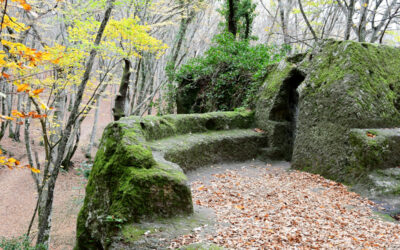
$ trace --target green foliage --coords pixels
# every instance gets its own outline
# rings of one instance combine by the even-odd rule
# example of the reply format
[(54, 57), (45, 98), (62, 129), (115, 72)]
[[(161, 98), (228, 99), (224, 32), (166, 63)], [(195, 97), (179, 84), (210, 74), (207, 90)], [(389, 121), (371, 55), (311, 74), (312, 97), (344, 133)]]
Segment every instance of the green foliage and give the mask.
[(80, 163), (80, 167), (76, 169), (77, 173), (77, 175), (82, 176), (83, 176), (87, 179), (88, 179), (92, 168), (93, 164), (94, 163), (86, 161), (81, 164)]
[(286, 48), (260, 44), (252, 46), (248, 40), (236, 41), (231, 33), (225, 32), (214, 37), (214, 45), (207, 51), (203, 57), (198, 57), (191, 60), (174, 73), (169, 72), (171, 79), (177, 82), (182, 91), (177, 95), (184, 95), (192, 90), (202, 93), (200, 104), (200, 112), (219, 110), (233, 110), (234, 108), (242, 106), (253, 107), (255, 97), (265, 73), (267, 65), (277, 62), (286, 54)]
[(134, 242), (140, 239), (146, 232), (150, 232), (154, 230), (147, 230), (135, 227), (136, 226), (129, 225), (127, 225), (123, 227), (122, 233), (124, 237), (124, 240), (128, 242)]
[(0, 238), (0, 249), (7, 250), (44, 250), (47, 248), (41, 245), (35, 246), (31, 246), (29, 238), (25, 236), (20, 236), (22, 237), (8, 239), (6, 238)]

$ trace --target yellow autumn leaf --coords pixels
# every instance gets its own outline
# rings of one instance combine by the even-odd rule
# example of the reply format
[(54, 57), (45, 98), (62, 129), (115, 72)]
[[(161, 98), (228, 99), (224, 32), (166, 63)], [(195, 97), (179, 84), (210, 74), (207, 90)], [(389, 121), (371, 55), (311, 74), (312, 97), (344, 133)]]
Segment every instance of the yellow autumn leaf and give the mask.
[(33, 95), (37, 96), (38, 95), (44, 91), (44, 88), (39, 88), (41, 89), (37, 89), (32, 91)]
[(40, 170), (33, 167), (30, 167), (31, 171), (34, 173), (40, 173), (41, 171)]
[(42, 102), (40, 102), (40, 105), (41, 109), (45, 110), (49, 109), (46, 104), (45, 104)]
[(29, 84), (20, 84), (19, 86), (18, 84), (17, 92), (22, 92), (28, 90), (29, 86)]
[(13, 158), (9, 158), (8, 161), (10, 163), (15, 163), (17, 160)]

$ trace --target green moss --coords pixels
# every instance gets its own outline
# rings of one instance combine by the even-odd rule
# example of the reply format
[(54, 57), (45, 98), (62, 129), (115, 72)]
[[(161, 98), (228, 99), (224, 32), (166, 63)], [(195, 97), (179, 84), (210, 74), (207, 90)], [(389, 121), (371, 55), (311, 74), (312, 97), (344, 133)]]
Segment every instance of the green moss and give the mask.
[[(185, 115), (170, 115), (162, 117), (132, 117), (124, 118), (107, 126), (103, 134), (100, 146), (95, 158), (93, 166), (86, 189), (86, 195), (84, 203), (79, 215), (77, 229), (77, 249), (96, 248), (106, 247), (116, 230), (124, 223), (137, 222), (146, 217), (169, 217), (174, 215), (191, 213), (193, 209), (190, 190), (186, 183), (187, 179), (179, 167), (156, 161), (151, 150), (146, 144), (151, 141), (182, 134), (240, 128), (248, 128), (252, 126), (254, 119), (254, 113), (246, 111), (231, 112)], [(118, 221), (110, 220), (106, 218), (118, 218)]]
[(138, 136), (133, 136), (141, 133), (134, 133), (135, 127), (125, 121), (125, 123), (114, 123), (108, 126), (104, 132), (101, 144), (95, 158), (94, 163), (87, 186), (84, 205), (79, 214), (77, 230), (77, 249), (94, 248), (107, 246), (109, 240), (119, 226), (121, 222), (107, 220), (108, 217), (120, 218), (123, 222), (138, 221), (145, 216), (153, 216), (157, 215), (170, 216), (179, 213), (192, 213), (192, 206), (190, 189), (186, 184), (186, 178), (182, 172), (156, 163), (149, 148), (137, 143), (144, 140)]
[(270, 132), (270, 127), (269, 120), (271, 119), (270, 114), (273, 107), (279, 98), (283, 83), (286, 79), (290, 77), (290, 73), (297, 67), (286, 60), (284, 60), (279, 64), (275, 65), (269, 70), (270, 72), (266, 78), (263, 85), (257, 98), (255, 115), (256, 123), (257, 127)]
[(138, 240), (147, 232), (151, 233), (152, 231), (153, 233), (154, 229), (140, 229), (131, 225), (127, 225), (122, 228), (122, 234), (124, 238), (124, 241), (129, 242), (133, 242)]
[(373, 214), (374, 214), (373, 218), (383, 221), (396, 223), (400, 223), (399, 222), (389, 215), (384, 213), (379, 213), (381, 212), (374, 211)]
[(138, 136), (135, 134), (143, 135), (144, 139), (150, 141), (157, 140), (168, 137), (190, 133), (194, 133), (205, 132), (211, 130), (221, 130), (243, 128), (248, 128), (252, 126), (254, 122), (254, 113), (250, 111), (233, 111), (231, 112), (218, 112), (202, 114), (173, 115), (159, 116), (149, 116), (141, 118), (137, 117), (124, 118), (122, 121), (133, 127), (128, 129), (133, 138)]
[(154, 150), (160, 151), (165, 153), (165, 159), (178, 164), (183, 170), (187, 171), (196, 167), (208, 164), (212, 164), (223, 161), (241, 161), (253, 159), (257, 157), (259, 153), (259, 149), (268, 146), (268, 140), (265, 133), (258, 133), (252, 130), (242, 130), (213, 131), (211, 132), (187, 135), (183, 135), (156, 141), (149, 144)]
[[(379, 46), (349, 41), (336, 41), (330, 40), (308, 54), (305, 60), (298, 67), (308, 74), (298, 91), (300, 95), (297, 131), (292, 162), (294, 167), (300, 169), (307, 169), (338, 181), (353, 183), (363, 179), (368, 172), (385, 165), (392, 166), (395, 162), (392, 152), (398, 149), (394, 138), (388, 139), (381, 135), (380, 129), (369, 129), (373, 128), (384, 128), (397, 127), (400, 122), (399, 102), (400, 98), (400, 74), (398, 70), (400, 66), (400, 49), (384, 46)], [(352, 128), (365, 128), (377, 137), (367, 137), (367, 130), (363, 134), (356, 138), (349, 133)]]

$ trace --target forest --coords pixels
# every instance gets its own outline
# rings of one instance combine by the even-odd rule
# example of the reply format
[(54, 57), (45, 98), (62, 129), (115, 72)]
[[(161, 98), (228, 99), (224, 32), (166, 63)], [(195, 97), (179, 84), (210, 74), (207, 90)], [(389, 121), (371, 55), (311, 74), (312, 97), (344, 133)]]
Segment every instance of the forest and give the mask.
[(0, 28), (0, 249), (251, 249), (290, 248), (359, 248), (365, 249), (400, 248), (400, 72), (400, 0), (47, 0), (0, 0), (1, 23)]

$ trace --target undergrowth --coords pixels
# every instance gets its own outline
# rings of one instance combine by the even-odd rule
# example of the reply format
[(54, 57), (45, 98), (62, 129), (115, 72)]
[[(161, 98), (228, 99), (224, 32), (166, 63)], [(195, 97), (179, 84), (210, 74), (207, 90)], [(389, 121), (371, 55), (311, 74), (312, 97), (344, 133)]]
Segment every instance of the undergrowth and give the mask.
[(31, 246), (31, 243), (29, 237), (23, 236), (19, 236), (21, 237), (13, 238), (8, 238), (0, 237), (0, 249), (5, 250), (45, 250), (47, 249), (44, 245)]
[(234, 38), (232, 34), (227, 32), (214, 36), (213, 45), (203, 56), (192, 59), (175, 72), (170, 69), (168, 73), (171, 81), (178, 85), (178, 89), (171, 86), (169, 94), (171, 98), (180, 98), (195, 92), (197, 100), (192, 101), (197, 106), (190, 112), (206, 112), (219, 110), (220, 111), (232, 110), (240, 106), (251, 108), (254, 104), (255, 98), (258, 90), (266, 73), (267, 66), (281, 60), (286, 54), (288, 47), (284, 46), (280, 47), (271, 45), (260, 44), (252, 45), (250, 39), (242, 40), (238, 40)]

